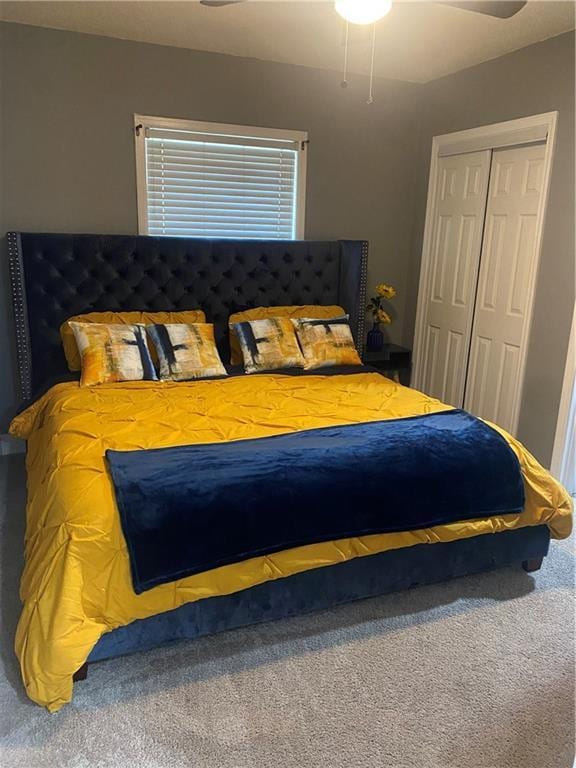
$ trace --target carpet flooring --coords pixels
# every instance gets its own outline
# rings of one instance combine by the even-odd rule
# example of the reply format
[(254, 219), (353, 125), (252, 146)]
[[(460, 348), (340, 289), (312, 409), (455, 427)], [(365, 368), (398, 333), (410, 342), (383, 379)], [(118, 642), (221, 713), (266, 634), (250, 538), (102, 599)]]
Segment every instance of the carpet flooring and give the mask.
[(18, 613), (17, 585), (21, 564), (25, 483), (22, 456), (0, 459), (1, 573), (0, 765), (4, 768), (428, 768), (572, 768), (574, 757), (574, 564), (570, 542), (554, 543), (542, 570), (532, 576), (514, 568), (365, 601), (310, 616), (254, 627), (94, 665), (87, 681), (77, 684), (73, 703), (53, 716), (25, 699), (11, 645)]

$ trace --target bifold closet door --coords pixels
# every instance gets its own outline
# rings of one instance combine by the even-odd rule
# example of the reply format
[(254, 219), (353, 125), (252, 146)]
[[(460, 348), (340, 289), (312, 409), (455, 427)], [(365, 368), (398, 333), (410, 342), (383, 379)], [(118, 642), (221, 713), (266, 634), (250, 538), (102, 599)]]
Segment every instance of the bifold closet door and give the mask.
[(538, 214), (543, 193), (545, 144), (537, 144), (493, 151), (485, 226), (474, 315), (464, 407), (476, 415), (495, 422), (509, 431), (515, 432), (518, 414), (523, 361), (526, 352), (527, 326), (532, 301), (536, 257)]
[(425, 392), (457, 407), (461, 407), (463, 402), (466, 370), (481, 249), (491, 157), (491, 150), (439, 158), (438, 163), (437, 187), (435, 199), (429, 286), (425, 309), (422, 357), (423, 367), (418, 387)]

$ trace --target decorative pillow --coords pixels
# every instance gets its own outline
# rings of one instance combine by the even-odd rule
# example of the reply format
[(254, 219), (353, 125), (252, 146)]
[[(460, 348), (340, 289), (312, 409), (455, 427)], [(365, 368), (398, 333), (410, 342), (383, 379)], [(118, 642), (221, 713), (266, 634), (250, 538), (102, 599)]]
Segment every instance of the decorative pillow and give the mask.
[(145, 326), (141, 325), (84, 323), (72, 322), (70, 323), (81, 357), (81, 384), (87, 386), (104, 383), (144, 380), (157, 380), (157, 378), (147, 345)]
[[(74, 371), (81, 371), (81, 360), (74, 334), (69, 324), (69, 322), (115, 324), (142, 324), (147, 325), (157, 323), (204, 323), (206, 320), (204, 311), (199, 310), (190, 310), (177, 312), (142, 312), (138, 311), (118, 312), (94, 312), (71, 317), (60, 326), (60, 333), (69, 370)], [(148, 346), (154, 363), (158, 363), (153, 345)]]
[(235, 313), (229, 316), (231, 364), (238, 365), (242, 363), (243, 357), (237, 335), (233, 328), (234, 324), (247, 321), (266, 319), (274, 317), (299, 318), (331, 318), (341, 316), (345, 314), (344, 308), (337, 306), (307, 305), (295, 305), (293, 306), (258, 307)]
[(304, 367), (304, 359), (300, 350), (294, 327), (291, 320), (287, 318), (276, 317), (267, 319), (255, 320), (237, 323), (233, 327), (238, 339), (242, 353), (246, 373), (253, 373), (283, 368)]
[(148, 334), (152, 340), (158, 355), (160, 380), (182, 381), (228, 375), (218, 354), (215, 342), (214, 333), (214, 328), (212, 324), (195, 323), (196, 324), (154, 324), (146, 327)]
[(355, 346), (349, 324), (349, 315), (329, 319), (295, 319), (291, 321), (294, 325), (299, 343), (305, 360), (305, 369), (344, 365), (361, 365), (361, 361)]

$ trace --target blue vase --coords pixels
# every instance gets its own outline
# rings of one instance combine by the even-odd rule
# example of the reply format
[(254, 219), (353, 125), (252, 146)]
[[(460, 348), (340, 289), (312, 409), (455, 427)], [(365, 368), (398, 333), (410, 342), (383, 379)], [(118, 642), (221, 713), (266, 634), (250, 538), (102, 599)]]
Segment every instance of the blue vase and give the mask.
[(367, 351), (373, 352), (377, 352), (382, 350), (384, 343), (384, 336), (379, 326), (379, 322), (374, 322), (371, 330), (367, 334)]

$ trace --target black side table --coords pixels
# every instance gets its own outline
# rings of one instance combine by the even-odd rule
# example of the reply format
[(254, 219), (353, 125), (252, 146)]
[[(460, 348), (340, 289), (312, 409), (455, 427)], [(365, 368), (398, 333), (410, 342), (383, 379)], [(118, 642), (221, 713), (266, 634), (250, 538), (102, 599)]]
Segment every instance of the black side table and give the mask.
[(406, 386), (410, 385), (411, 357), (411, 350), (407, 348), (391, 343), (386, 343), (380, 351), (375, 352), (365, 351), (363, 355), (363, 363), (383, 372), (386, 376)]

